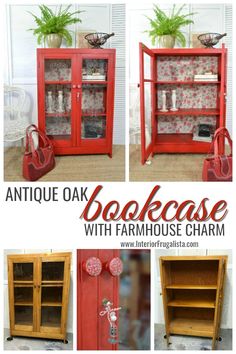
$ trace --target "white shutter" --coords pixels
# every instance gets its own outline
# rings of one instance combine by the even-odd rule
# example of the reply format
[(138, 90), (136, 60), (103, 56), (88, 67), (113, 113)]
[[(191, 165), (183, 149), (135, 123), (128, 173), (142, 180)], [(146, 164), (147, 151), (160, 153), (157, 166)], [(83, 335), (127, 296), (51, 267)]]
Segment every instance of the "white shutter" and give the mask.
[(110, 43), (110, 47), (116, 49), (116, 66), (115, 93), (115, 98), (114, 131), (114, 136), (113, 140), (114, 144), (125, 144), (125, 50), (126, 52), (125, 43), (125, 26), (126, 22), (125, 15), (125, 4), (112, 4), (111, 13), (111, 31), (115, 33), (115, 36), (109, 39)]
[(228, 54), (227, 73), (227, 108), (226, 121), (226, 125), (231, 135), (232, 133), (232, 5), (228, 4), (229, 5), (225, 5), (225, 31), (228, 35), (223, 39), (225, 44), (228, 49)]

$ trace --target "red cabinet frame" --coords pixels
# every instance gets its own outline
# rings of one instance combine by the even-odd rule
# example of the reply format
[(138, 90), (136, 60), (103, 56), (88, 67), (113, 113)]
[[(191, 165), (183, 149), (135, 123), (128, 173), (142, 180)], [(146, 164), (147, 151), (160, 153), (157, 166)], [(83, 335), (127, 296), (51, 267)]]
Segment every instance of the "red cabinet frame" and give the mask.
[[(112, 249), (102, 250), (91, 249), (87, 250), (77, 250), (77, 350), (118, 350), (118, 344), (113, 344), (108, 341), (109, 335), (109, 323), (105, 315), (102, 317), (98, 314), (104, 309), (102, 303), (105, 298), (113, 303), (112, 307), (117, 308), (119, 304), (119, 276), (113, 276), (107, 269), (106, 264), (116, 257), (119, 257), (119, 250), (110, 250)], [(95, 267), (93, 275), (86, 273), (86, 261), (91, 258), (100, 260), (102, 266), (102, 270)], [(119, 316), (118, 311), (115, 315)], [(118, 321), (116, 321), (117, 327), (118, 325)]]
[[(216, 128), (225, 126), (226, 108), (225, 99), (226, 101), (226, 77), (227, 55), (227, 50), (223, 44), (221, 48), (217, 49), (209, 48), (191, 48), (169, 49), (150, 49), (140, 42), (139, 46), (140, 60), (140, 109), (141, 131), (141, 161), (143, 165), (150, 155), (157, 153), (208, 153), (210, 148), (210, 143), (206, 142), (192, 141), (192, 134), (161, 134), (158, 130), (158, 121), (160, 116), (171, 118), (175, 115), (183, 119), (187, 116), (216, 116)], [(157, 63), (158, 59), (169, 56), (174, 57), (216, 57), (218, 70), (218, 82), (197, 82), (192, 80), (184, 81), (178, 80), (166, 81), (159, 78)], [(199, 86), (216, 85), (217, 89), (216, 100), (214, 109), (200, 108), (202, 109), (183, 109), (176, 112), (169, 111), (164, 113), (159, 111), (158, 102), (158, 91), (165, 85), (184, 87), (197, 85)], [(145, 96), (145, 86), (149, 86), (150, 102), (148, 108)], [(144, 56), (148, 57), (150, 62), (148, 65), (149, 77), (146, 72), (147, 67)], [(224, 153), (224, 142), (222, 138), (220, 150), (220, 153)], [(146, 130), (149, 124), (149, 132)], [(146, 108), (151, 111), (147, 112)]]
[[(115, 57), (116, 53), (115, 49), (37, 49), (37, 69), (38, 91), (38, 121), (39, 129), (47, 133), (46, 120), (51, 118), (55, 119), (60, 118), (63, 125), (63, 119), (70, 118), (70, 132), (66, 136), (62, 134), (55, 136), (48, 134), (54, 146), (54, 150), (56, 155), (79, 154), (107, 154), (112, 157), (113, 126), (114, 104), (115, 70)], [(89, 124), (93, 124), (92, 120), (96, 114), (82, 113), (82, 101), (85, 94), (83, 90), (86, 86), (93, 90), (97, 87), (104, 88), (103, 100), (105, 109), (103, 113), (97, 114), (98, 118), (105, 120), (104, 136), (95, 138), (87, 137), (82, 137), (82, 119), (91, 119)], [(51, 87), (56, 87), (58, 92), (63, 85), (70, 91), (71, 108), (70, 112), (60, 113), (47, 113), (46, 108), (46, 88), (48, 84)], [(70, 61), (70, 67), (71, 73), (69, 79), (62, 78), (51, 80), (45, 77), (46, 60), (64, 60)], [(107, 66), (106, 79), (102, 80), (83, 79), (83, 60), (105, 61)]]

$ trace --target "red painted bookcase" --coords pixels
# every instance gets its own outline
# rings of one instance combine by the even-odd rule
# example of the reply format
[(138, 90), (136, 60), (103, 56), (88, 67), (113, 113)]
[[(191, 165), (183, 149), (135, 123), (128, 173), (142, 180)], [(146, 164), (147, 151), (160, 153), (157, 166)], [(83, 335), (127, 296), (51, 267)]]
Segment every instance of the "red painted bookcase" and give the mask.
[(37, 68), (38, 90), (38, 122), (39, 128), (46, 133), (53, 143), (55, 154), (59, 155), (80, 154), (107, 154), (112, 157), (113, 122), (114, 100), (115, 66), (115, 49), (37, 49)]
[[(147, 48), (144, 44), (139, 43), (140, 57), (140, 107), (141, 129), (141, 161), (143, 165), (150, 155), (161, 153), (208, 153), (210, 148), (210, 142), (197, 141), (193, 140), (193, 129), (198, 124), (210, 124), (214, 129), (225, 126), (226, 106), (226, 82), (227, 50), (224, 45), (219, 49), (209, 48), (152, 49)], [(176, 90), (178, 112), (169, 111), (165, 112), (160, 112), (161, 104), (161, 90), (167, 91), (167, 107), (171, 104), (170, 90)], [(194, 75), (206, 73), (204, 72), (211, 72), (218, 75), (217, 81), (194, 81)], [(224, 153), (224, 140), (221, 141), (220, 153)]]

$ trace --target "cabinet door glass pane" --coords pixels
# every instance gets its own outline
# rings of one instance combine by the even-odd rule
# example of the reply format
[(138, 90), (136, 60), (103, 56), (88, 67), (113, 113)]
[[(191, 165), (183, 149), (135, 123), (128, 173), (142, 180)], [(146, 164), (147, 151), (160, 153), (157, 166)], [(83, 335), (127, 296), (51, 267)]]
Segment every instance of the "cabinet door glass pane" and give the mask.
[(147, 82), (145, 82), (144, 85), (144, 91), (145, 117), (145, 137), (146, 141), (145, 147), (147, 148), (151, 142), (152, 129), (151, 128), (151, 105), (151, 83)]
[(48, 327), (60, 327), (61, 325), (61, 307), (53, 306), (43, 306), (41, 310), (41, 326)]
[(32, 281), (33, 279), (33, 263), (14, 263), (13, 266), (13, 277), (14, 281)]
[(108, 65), (108, 60), (106, 59), (85, 59), (83, 60), (82, 69), (82, 80), (85, 81), (106, 81), (107, 79)]
[(41, 299), (42, 305), (47, 304), (52, 304), (52, 303), (60, 305), (62, 304), (62, 299), (63, 287), (61, 286), (57, 287), (53, 286), (43, 286), (42, 288)]
[(29, 287), (14, 287), (14, 303), (18, 305), (21, 304), (29, 305), (33, 305), (33, 287), (31, 286)]
[(107, 102), (107, 89), (106, 85), (84, 84), (82, 90), (82, 125), (81, 129), (82, 139), (97, 139), (106, 137), (106, 124)]
[(33, 325), (33, 306), (19, 306), (15, 305), (15, 324), (18, 325)]
[(45, 81), (70, 81), (71, 79), (71, 59), (45, 59)]
[(71, 85), (63, 85), (49, 84), (45, 86), (45, 104), (46, 126), (46, 134), (54, 139), (67, 140), (71, 140)]
[(63, 281), (64, 277), (64, 262), (43, 262), (42, 265), (42, 281)]

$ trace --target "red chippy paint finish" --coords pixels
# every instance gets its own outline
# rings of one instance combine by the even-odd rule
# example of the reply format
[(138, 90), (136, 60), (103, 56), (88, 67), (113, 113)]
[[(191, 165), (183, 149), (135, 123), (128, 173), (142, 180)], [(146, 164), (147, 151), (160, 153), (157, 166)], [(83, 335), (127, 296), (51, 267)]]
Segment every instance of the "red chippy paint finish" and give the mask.
[[(37, 70), (38, 92), (38, 123), (39, 129), (45, 132), (46, 128), (46, 120), (45, 115), (46, 111), (45, 102), (45, 83), (50, 84), (56, 83), (52, 81), (45, 81), (45, 59), (67, 59), (71, 60), (71, 81), (58, 81), (57, 85), (64, 84), (71, 85), (71, 139), (66, 139), (62, 136), (55, 139), (50, 135), (56, 155), (83, 154), (107, 154), (112, 158), (113, 126), (114, 104), (115, 76), (115, 63), (116, 49), (53, 49), (46, 49), (37, 49)], [(107, 89), (105, 97), (106, 109), (106, 113), (101, 115), (106, 117), (106, 133), (104, 138), (92, 139), (82, 139), (81, 134), (82, 111), (81, 107), (82, 103), (82, 84), (96, 84), (98, 85), (105, 84)], [(105, 59), (108, 61), (107, 76), (107, 81), (86, 81), (82, 80), (82, 64), (84, 59)]]
[[(87, 250), (77, 250), (77, 350), (118, 350), (118, 344), (112, 344), (108, 342), (109, 334), (109, 323), (105, 315), (102, 317), (98, 314), (104, 309), (103, 300), (107, 299), (113, 303), (112, 307), (116, 308), (119, 307), (119, 277), (113, 276), (107, 271), (103, 269), (99, 276), (91, 276), (83, 269), (83, 265), (89, 258), (94, 257), (98, 258), (102, 263), (104, 265), (108, 263), (113, 259), (119, 257), (119, 250), (102, 250), (91, 249)], [(118, 326), (118, 319), (116, 323)]]
[[(210, 149), (210, 143), (202, 142), (197, 142), (192, 140), (192, 133), (181, 131), (172, 132), (173, 125), (171, 120), (173, 116), (179, 116), (181, 120), (188, 119), (188, 123), (199, 117), (205, 117), (206, 122), (210, 123), (211, 117), (216, 123), (216, 128), (225, 126), (226, 112), (225, 95), (226, 97), (226, 82), (227, 50), (223, 44), (221, 48), (214, 49), (200, 48), (158, 49), (150, 49), (141, 43), (139, 44), (140, 56), (140, 108), (141, 130), (141, 161), (143, 165), (149, 157), (155, 153), (208, 153)], [(178, 62), (181, 57), (186, 59), (188, 57), (194, 62), (195, 57), (199, 57), (204, 66), (204, 58), (214, 57), (217, 60), (210, 60), (217, 63), (218, 82), (194, 82), (190, 75), (184, 72), (178, 73), (178, 66), (173, 66), (173, 62), (168, 62), (166, 67), (162, 65), (160, 74), (158, 71), (158, 60), (168, 59), (168, 56)], [(201, 108), (195, 107), (198, 101), (194, 102), (194, 107), (184, 107), (176, 112), (169, 111), (165, 113), (161, 112), (158, 106), (158, 91), (167, 90), (169, 89), (186, 88), (188, 92), (193, 88), (202, 89), (206, 97)], [(150, 85), (151, 97), (151, 107), (147, 107), (151, 115), (146, 117), (145, 85)], [(149, 56), (150, 60), (150, 77), (145, 76), (145, 61), (144, 56)], [(206, 94), (207, 86), (212, 90), (214, 86), (216, 90), (215, 98), (211, 98), (216, 100), (215, 104)], [(151, 128), (151, 141), (147, 145), (147, 137), (145, 128), (148, 124)], [(163, 123), (165, 120), (170, 127), (170, 133), (166, 133), (168, 129), (163, 129)], [(222, 138), (220, 145), (220, 153), (224, 153), (224, 142)], [(162, 135), (158, 128), (158, 121), (162, 123)], [(205, 63), (205, 71), (209, 71), (209, 63)], [(183, 126), (187, 132), (187, 128), (179, 121), (179, 127)], [(190, 70), (186, 64), (184, 71)], [(173, 69), (173, 78), (169, 75)], [(206, 107), (209, 100), (210, 108)], [(188, 103), (188, 98), (183, 103)], [(195, 118), (187, 117), (188, 115)], [(203, 72), (196, 72), (201, 74)]]
[(118, 257), (113, 258), (108, 264), (107, 267), (109, 271), (112, 276), (118, 276), (122, 273), (123, 269), (123, 264), (120, 258)]
[(89, 257), (83, 264), (83, 269), (91, 276), (97, 276), (101, 273), (102, 269), (102, 264), (99, 258), (95, 257)]

